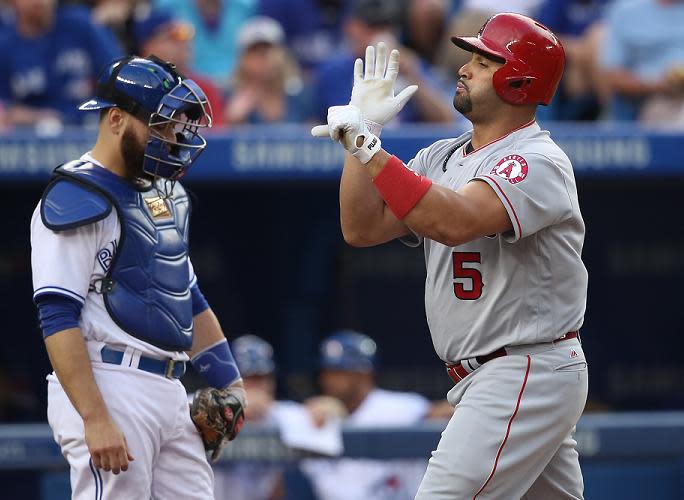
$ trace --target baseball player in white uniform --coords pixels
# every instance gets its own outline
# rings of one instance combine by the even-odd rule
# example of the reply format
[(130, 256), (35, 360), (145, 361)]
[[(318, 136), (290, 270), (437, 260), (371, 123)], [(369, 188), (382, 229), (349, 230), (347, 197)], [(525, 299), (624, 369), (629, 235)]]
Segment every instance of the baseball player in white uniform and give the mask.
[(226, 404), (217, 410), (225, 415), (225, 439), (231, 439), (239, 431), (245, 400), (241, 378), (222, 330), (199, 289), (188, 255), (189, 200), (178, 180), (207, 145), (198, 131), (212, 123), (206, 96), (194, 82), (177, 75), (173, 66), (160, 60), (129, 57), (110, 63), (100, 75), (95, 98), (81, 105), (82, 110), (101, 110), (97, 144), (79, 159), (57, 168), (31, 220), (32, 261), (34, 296), (45, 341), (54, 372), (48, 376), (48, 421), (70, 467), (72, 499), (203, 499), (213, 497), (213, 476), (198, 422), (190, 414), (185, 389), (179, 380), (189, 358), (215, 389), (210, 391)]
[[(431, 409), (431, 402), (418, 393), (385, 390), (375, 386), (376, 356), (377, 345), (369, 336), (352, 330), (340, 330), (327, 337), (321, 344), (320, 355), (320, 384), (324, 396), (338, 398), (346, 407), (348, 414), (344, 421), (345, 428), (404, 427), (414, 425), (428, 417)], [(301, 467), (311, 481), (317, 496), (321, 500), (408, 500), (414, 497), (427, 464), (424, 459), (381, 460), (341, 458), (304, 460)], [(314, 409), (317, 398), (313, 398), (307, 403)]]
[(459, 138), (439, 141), (421, 151), (406, 165), (380, 148), (379, 130), (416, 91), (411, 86), (394, 97), (399, 54), (391, 52), (388, 65), (385, 47), (368, 47), (365, 64), (356, 60), (351, 105), (330, 108), (327, 125), (315, 127), (311, 133), (339, 141), (347, 151), (340, 192), (342, 230), (347, 241), (356, 246), (370, 246), (398, 238), (410, 244), (423, 244), (427, 268), (425, 305), (433, 343), (455, 385), (446, 397), (456, 408), (431, 458), (416, 499), (583, 499), (583, 482), (572, 431), (584, 408), (587, 394), (587, 365), (578, 336), (586, 305), (587, 273), (580, 257), (585, 233), (570, 160), (535, 121), (536, 105), (550, 103), (561, 77), (566, 57), (557, 36), (534, 20), (518, 14), (501, 13), (490, 18), (475, 37), (452, 37), (454, 44), (472, 53), (470, 61), (461, 68), (453, 106), (471, 122), (474, 128)]

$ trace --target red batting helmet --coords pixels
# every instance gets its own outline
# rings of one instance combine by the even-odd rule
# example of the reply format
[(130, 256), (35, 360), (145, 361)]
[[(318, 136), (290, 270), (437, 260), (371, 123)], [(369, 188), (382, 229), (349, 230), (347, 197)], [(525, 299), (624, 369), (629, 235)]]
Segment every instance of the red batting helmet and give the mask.
[(476, 37), (451, 37), (452, 42), (461, 48), (504, 63), (493, 75), (493, 86), (498, 95), (505, 101), (511, 104), (549, 104), (559, 84), (565, 64), (565, 53), (560, 41), (549, 29), (527, 16), (511, 13), (501, 13), (493, 16), (482, 26)]

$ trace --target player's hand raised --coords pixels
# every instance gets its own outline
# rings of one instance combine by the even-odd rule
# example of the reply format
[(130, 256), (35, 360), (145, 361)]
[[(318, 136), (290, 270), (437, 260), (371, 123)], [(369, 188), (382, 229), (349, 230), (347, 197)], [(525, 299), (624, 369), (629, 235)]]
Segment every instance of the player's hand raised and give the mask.
[(378, 135), (381, 127), (394, 118), (418, 89), (418, 85), (412, 85), (402, 90), (398, 95), (394, 96), (394, 87), (399, 71), (400, 52), (396, 49), (392, 50), (389, 56), (389, 64), (387, 57), (387, 45), (383, 42), (379, 42), (376, 48), (371, 45), (366, 48), (365, 63), (359, 58), (356, 59), (354, 67), (354, 83), (351, 96), (350, 104), (357, 106), (361, 111), (371, 131)]
[[(365, 64), (360, 58), (356, 59), (354, 67), (354, 83), (350, 103), (360, 109), (369, 130), (375, 135), (379, 135), (383, 126), (394, 118), (418, 89), (417, 85), (408, 86), (397, 95), (394, 95), (394, 87), (399, 70), (399, 61), (400, 55), (397, 49), (392, 50), (389, 56), (389, 64), (387, 57), (387, 47), (384, 42), (380, 42), (377, 47), (367, 46), (365, 56)], [(319, 137), (327, 135), (324, 125), (318, 125), (311, 134)]]

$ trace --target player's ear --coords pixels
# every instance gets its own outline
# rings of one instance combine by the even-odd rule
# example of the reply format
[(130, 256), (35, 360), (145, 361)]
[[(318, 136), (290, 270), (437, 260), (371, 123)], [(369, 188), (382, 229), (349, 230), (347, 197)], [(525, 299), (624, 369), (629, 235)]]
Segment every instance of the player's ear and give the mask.
[(117, 107), (112, 107), (107, 109), (107, 113), (104, 119), (106, 125), (114, 135), (118, 135), (122, 133), (125, 129), (126, 122), (128, 118), (127, 114)]

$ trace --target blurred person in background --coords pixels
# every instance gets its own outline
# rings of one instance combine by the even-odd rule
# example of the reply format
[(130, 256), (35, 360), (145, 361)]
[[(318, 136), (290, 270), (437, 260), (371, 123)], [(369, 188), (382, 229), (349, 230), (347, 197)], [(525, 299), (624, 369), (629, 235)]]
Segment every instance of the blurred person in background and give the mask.
[(539, 10), (538, 21), (556, 33), (562, 42), (566, 56), (566, 65), (564, 74), (556, 96), (550, 106), (540, 109), (537, 115), (539, 119), (568, 120), (595, 120), (599, 118), (605, 97), (600, 79), (598, 58), (603, 32), (603, 25), (602, 21), (606, 7), (611, 0), (544, 0)]
[(606, 29), (600, 60), (611, 98), (611, 118), (618, 120), (639, 120), (656, 125), (684, 125), (684, 28), (684, 2), (680, 0), (635, 0), (628, 2), (616, 2), (608, 9), (606, 17)]
[[(356, 0), (352, 9), (350, 17), (343, 26), (350, 50), (341, 53), (320, 66), (316, 81), (315, 94), (317, 98), (316, 115), (319, 119), (325, 120), (328, 108), (349, 99), (353, 83), (353, 75), (351, 71), (355, 59), (363, 56), (367, 46), (383, 41), (392, 49), (400, 46), (397, 38), (405, 7), (403, 0)], [(402, 48), (401, 87), (413, 84), (419, 87), (413, 99), (402, 110), (396, 119), (400, 122), (423, 122), (452, 123), (456, 117), (448, 96), (439, 87), (436, 77), (428, 65), (409, 49)]]
[(352, 4), (352, 0), (260, 0), (260, 14), (274, 19), (280, 23), (286, 35), (286, 43), (301, 66), (304, 72), (305, 78), (309, 79), (321, 63), (327, 61), (331, 54), (337, 53), (344, 49), (344, 41), (343, 26)]
[(406, 0), (408, 5), (406, 7), (407, 11), (402, 32), (405, 46), (415, 51), (421, 58), (430, 63), (435, 63), (438, 48), (446, 27), (450, 5), (449, 0)]
[(307, 94), (297, 65), (284, 45), (284, 32), (278, 22), (270, 18), (259, 16), (248, 20), (239, 31), (238, 42), (240, 54), (235, 73), (232, 77), (225, 112), (225, 121), (230, 124), (295, 123), (306, 121), (312, 117), (310, 99)]
[(136, 48), (134, 52), (144, 57), (154, 55), (164, 60), (175, 64), (179, 72), (199, 84), (207, 96), (213, 111), (213, 126), (221, 126), (223, 122), (222, 112), (224, 104), (222, 91), (209, 79), (194, 73), (191, 68), (191, 64), (193, 56), (191, 43), (195, 34), (194, 26), (179, 19), (170, 11), (161, 9), (139, 8), (136, 12), (134, 26)]
[[(349, 415), (344, 421), (345, 428), (382, 427), (408, 427), (429, 418), (449, 418), (453, 410), (445, 400), (433, 403), (417, 393), (384, 390), (376, 386), (377, 360), (377, 347), (375, 341), (367, 335), (351, 330), (340, 330), (327, 337), (320, 345), (320, 370), (319, 380), (322, 394), (341, 400)], [(405, 459), (389, 461), (341, 458), (305, 460), (301, 467), (314, 486), (314, 490), (320, 500), (381, 500), (408, 500), (414, 497), (426, 468), (427, 459)], [(313, 414), (322, 413), (329, 402), (311, 398), (306, 403)]]
[(78, 110), (78, 105), (94, 93), (94, 83), (101, 67), (123, 54), (116, 40), (109, 31), (93, 22), (87, 9), (75, 6), (58, 6), (56, 0), (12, 0), (11, 4), (15, 13), (15, 23), (0, 39), (0, 100), (5, 109), (5, 120), (12, 125), (38, 125), (58, 128), (63, 124), (79, 124), (84, 122), (84, 116)]
[(125, 53), (136, 53), (133, 29), (133, 22), (134, 12), (138, 6), (147, 6), (150, 0), (67, 0), (65, 1), (60, 1), (60, 4), (76, 4), (85, 5), (89, 7), (91, 11), (91, 17), (97, 23), (109, 29), (115, 36), (118, 40)]
[[(281, 416), (289, 407), (300, 406), (297, 402), (276, 400), (277, 381), (273, 347), (265, 340), (255, 335), (247, 334), (237, 338), (231, 343), (232, 351), (243, 378), (249, 404), (245, 414), (247, 428), (258, 426), (276, 428), (282, 424)], [(220, 500), (295, 500), (291, 495), (296, 480), (299, 492), (310, 491), (310, 487), (302, 489), (304, 479), (295, 467), (289, 467), (284, 464), (240, 462), (227, 465), (215, 465), (215, 499)], [(322, 423), (334, 417), (340, 418), (346, 415), (343, 405), (335, 399), (328, 397), (318, 399), (315, 411), (318, 422)], [(306, 500), (299, 495), (296, 500)]]
[(155, 6), (172, 11), (180, 18), (193, 25), (196, 31), (192, 46), (194, 56), (191, 65), (194, 72), (210, 78), (220, 87), (224, 87), (230, 75), (235, 69), (239, 52), (237, 44), (237, 34), (243, 24), (256, 13), (257, 0), (155, 0)]

